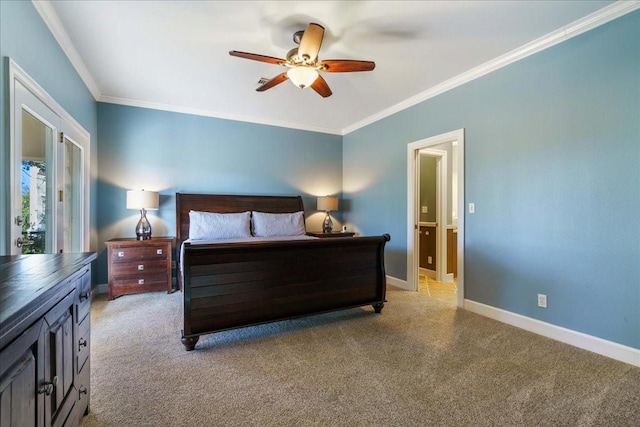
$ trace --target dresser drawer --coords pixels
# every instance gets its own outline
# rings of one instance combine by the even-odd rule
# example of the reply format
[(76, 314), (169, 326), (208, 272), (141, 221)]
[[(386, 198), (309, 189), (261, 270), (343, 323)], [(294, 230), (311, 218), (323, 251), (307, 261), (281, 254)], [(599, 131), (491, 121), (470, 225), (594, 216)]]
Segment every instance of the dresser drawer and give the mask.
[(85, 274), (82, 278), (82, 282), (78, 288), (77, 293), (76, 316), (79, 322), (87, 317), (90, 311), (91, 297), (91, 284), (90, 280), (91, 278), (89, 274)]
[(154, 245), (152, 246), (115, 246), (111, 248), (110, 260), (113, 264), (124, 263), (135, 261), (160, 260), (166, 260), (169, 255), (166, 249), (166, 245), (158, 246)]
[(90, 394), (90, 363), (89, 359), (88, 359), (82, 370), (79, 374), (77, 382), (78, 402), (80, 409), (77, 413), (87, 415), (89, 406)]
[(163, 273), (167, 272), (166, 260), (152, 261), (139, 260), (135, 262), (120, 263), (112, 265), (112, 275), (116, 278), (120, 277), (139, 276), (144, 276)]
[(77, 364), (76, 364), (78, 373), (82, 372), (89, 359), (90, 349), (90, 318), (88, 315), (78, 326), (77, 351)]

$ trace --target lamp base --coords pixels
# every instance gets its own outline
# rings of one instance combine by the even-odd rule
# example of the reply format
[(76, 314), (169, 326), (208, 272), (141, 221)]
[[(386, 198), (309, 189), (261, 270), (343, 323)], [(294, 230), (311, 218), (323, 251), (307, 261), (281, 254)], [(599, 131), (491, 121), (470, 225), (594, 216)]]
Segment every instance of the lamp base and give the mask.
[(135, 232), (138, 240), (146, 240), (151, 239), (151, 233), (152, 229), (150, 224), (146, 217), (146, 210), (141, 208), (141, 217), (136, 226)]
[(323, 233), (330, 233), (332, 232), (333, 224), (330, 216), (328, 211), (327, 210), (326, 215), (323, 224)]

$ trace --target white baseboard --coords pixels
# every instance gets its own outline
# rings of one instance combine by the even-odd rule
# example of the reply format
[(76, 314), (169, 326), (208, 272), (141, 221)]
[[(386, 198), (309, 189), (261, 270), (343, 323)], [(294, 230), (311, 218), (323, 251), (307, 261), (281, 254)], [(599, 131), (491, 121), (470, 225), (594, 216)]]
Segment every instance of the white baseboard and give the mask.
[(410, 289), (407, 281), (396, 278), (392, 276), (387, 275), (386, 278), (387, 284), (410, 291), (414, 291), (414, 289)]
[(436, 280), (436, 272), (437, 271), (420, 267), (419, 268), (419, 274), (430, 278), (434, 280)]
[(464, 299), (464, 308), (470, 311), (513, 326), (586, 350), (617, 360), (639, 367), (640, 367), (640, 350), (579, 332), (565, 328), (494, 307), (470, 300)]
[(106, 284), (99, 284), (92, 290), (96, 293), (101, 294), (107, 294), (108, 292), (108, 284), (104, 283)]

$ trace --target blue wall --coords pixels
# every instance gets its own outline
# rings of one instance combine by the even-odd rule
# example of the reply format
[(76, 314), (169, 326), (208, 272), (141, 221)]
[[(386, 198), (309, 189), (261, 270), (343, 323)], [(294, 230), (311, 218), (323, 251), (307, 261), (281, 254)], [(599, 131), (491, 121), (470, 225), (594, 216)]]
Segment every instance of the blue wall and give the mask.
[[(340, 195), (342, 188), (342, 137), (333, 135), (192, 115), (103, 103), (98, 103), (99, 183), (98, 222), (100, 243), (115, 237), (132, 237), (140, 213), (124, 209), (126, 189), (143, 189), (159, 191), (161, 195), (160, 210), (148, 214), (155, 235), (175, 235), (175, 192), (238, 194), (289, 195), (302, 195), (307, 213), (307, 228), (320, 230), (323, 215), (316, 211), (316, 195)], [(98, 262), (100, 283), (106, 283), (106, 257), (103, 245)]]
[[(77, 121), (91, 134), (91, 158), (92, 178), (90, 190), (91, 198), (91, 210), (90, 225), (92, 232), (91, 246), (94, 251), (97, 246), (96, 231), (96, 182), (95, 178), (97, 171), (97, 104), (85, 85), (30, 1), (0, 1), (0, 54), (3, 62), (0, 68), (0, 119), (0, 136), (3, 142), (0, 162), (3, 166), (1, 175), (2, 183), (1, 188), (8, 188), (6, 164), (10, 143), (8, 129), (9, 103), (6, 82), (8, 78), (8, 71), (5, 67), (5, 57), (10, 57), (67, 111)], [(0, 241), (6, 241), (6, 230), (4, 226), (0, 231)], [(0, 212), (5, 215), (6, 208), (1, 205)], [(7, 219), (1, 216), (2, 224), (6, 224)]]
[[(138, 213), (124, 209), (125, 189), (142, 188), (161, 191), (161, 210), (149, 214), (156, 234), (175, 234), (174, 192), (304, 194), (312, 225), (321, 222), (322, 215), (314, 212), (314, 195), (343, 193), (345, 219), (364, 234), (390, 233), (392, 238), (387, 247), (387, 273), (401, 279), (406, 278), (406, 147), (408, 143), (465, 127), (465, 198), (476, 203), (477, 213), (465, 218), (465, 280), (466, 298), (640, 349), (640, 119), (640, 12), (636, 12), (354, 132), (343, 137), (159, 111), (96, 103), (30, 2), (0, 2), (0, 55), (11, 57), (91, 133), (92, 171), (99, 174), (91, 186), (92, 248), (100, 249), (98, 284), (107, 282), (103, 242), (113, 237), (131, 236)], [(8, 151), (6, 69), (0, 68), (2, 157)], [(536, 293), (548, 294), (549, 309), (536, 308)]]
[[(407, 181), (406, 144), (456, 129), (465, 128), (465, 202), (476, 202), (476, 215), (465, 215), (465, 298), (640, 349), (640, 12), (635, 12), (582, 35), (356, 131), (344, 137), (344, 195), (353, 207), (345, 219), (358, 225), (365, 234), (388, 232), (392, 235), (387, 258), (387, 272), (394, 277), (406, 279)], [(545, 310), (536, 306), (536, 293), (548, 294), (549, 308)]]

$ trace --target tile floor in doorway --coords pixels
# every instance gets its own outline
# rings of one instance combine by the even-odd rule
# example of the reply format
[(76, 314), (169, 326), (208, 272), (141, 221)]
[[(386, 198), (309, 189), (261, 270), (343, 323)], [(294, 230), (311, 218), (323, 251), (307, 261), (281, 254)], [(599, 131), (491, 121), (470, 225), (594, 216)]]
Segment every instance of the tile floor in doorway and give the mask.
[(420, 275), (419, 286), (419, 292), (426, 293), (430, 296), (446, 302), (456, 303), (456, 285), (455, 280), (453, 283), (443, 282), (439, 282), (424, 275)]

